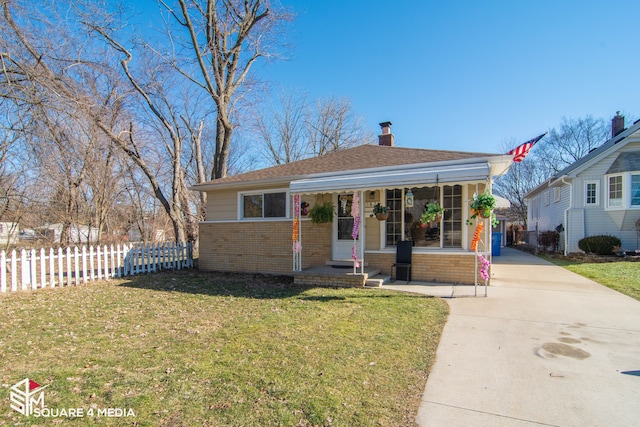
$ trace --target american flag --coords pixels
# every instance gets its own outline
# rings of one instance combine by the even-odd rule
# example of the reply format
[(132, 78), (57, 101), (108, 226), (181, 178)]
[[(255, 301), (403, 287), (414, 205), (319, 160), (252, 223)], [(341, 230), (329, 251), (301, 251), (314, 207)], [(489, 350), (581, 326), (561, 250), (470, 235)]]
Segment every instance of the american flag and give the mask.
[(522, 162), (522, 161), (528, 153), (531, 148), (543, 137), (547, 134), (545, 133), (539, 136), (526, 142), (515, 148), (509, 151), (507, 154), (511, 154), (514, 156), (513, 159), (514, 162)]

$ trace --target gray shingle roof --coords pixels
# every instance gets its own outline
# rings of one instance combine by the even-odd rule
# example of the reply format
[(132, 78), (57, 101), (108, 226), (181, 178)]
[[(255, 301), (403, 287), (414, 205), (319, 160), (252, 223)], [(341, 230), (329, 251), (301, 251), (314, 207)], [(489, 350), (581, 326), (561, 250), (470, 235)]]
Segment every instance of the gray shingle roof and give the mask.
[(197, 185), (192, 188), (197, 189), (199, 185), (209, 186), (226, 184), (258, 182), (266, 180), (297, 178), (315, 174), (336, 172), (371, 168), (397, 166), (414, 164), (478, 158), (497, 155), (493, 153), (482, 153), (408, 148), (373, 145), (363, 145), (352, 148), (333, 152), (320, 156), (227, 177)]

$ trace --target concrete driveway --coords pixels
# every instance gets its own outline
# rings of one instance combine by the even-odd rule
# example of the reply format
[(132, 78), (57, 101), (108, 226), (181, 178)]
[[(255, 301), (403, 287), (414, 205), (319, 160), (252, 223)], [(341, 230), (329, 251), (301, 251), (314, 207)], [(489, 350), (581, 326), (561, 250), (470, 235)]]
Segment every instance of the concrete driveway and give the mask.
[(488, 298), (453, 298), (449, 300), (450, 314), (437, 351), (437, 359), (428, 380), (417, 418), (418, 426), (640, 426), (640, 302), (535, 257), (513, 249), (503, 249), (500, 257), (494, 257), (492, 284), (488, 290)]

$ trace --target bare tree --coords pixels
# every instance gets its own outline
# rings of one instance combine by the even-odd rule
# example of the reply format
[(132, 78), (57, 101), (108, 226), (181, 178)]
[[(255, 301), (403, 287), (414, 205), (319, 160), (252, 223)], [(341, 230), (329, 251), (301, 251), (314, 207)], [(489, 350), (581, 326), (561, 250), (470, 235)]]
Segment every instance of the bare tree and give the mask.
[[(563, 118), (559, 129), (552, 128), (548, 135), (535, 145), (523, 162), (514, 164), (506, 174), (498, 178), (494, 186), (494, 191), (509, 200), (520, 221), (526, 224), (527, 214), (527, 207), (525, 203), (525, 197), (528, 192), (604, 143), (609, 139), (611, 131), (607, 121), (603, 119), (594, 119), (591, 115), (583, 118), (573, 119)], [(518, 145), (517, 141), (513, 140), (502, 145), (505, 152)]]
[(522, 162), (513, 164), (505, 175), (500, 176), (495, 182), (493, 186), (493, 191), (497, 194), (509, 200), (511, 207), (511, 211), (526, 228), (527, 220), (527, 205), (525, 199), (526, 194), (545, 181), (547, 175), (541, 166), (538, 160), (532, 156), (527, 156)]
[(177, 44), (190, 50), (197, 65), (195, 70), (188, 68), (185, 62), (173, 57), (169, 63), (192, 82), (209, 94), (216, 106), (216, 125), (215, 150), (210, 179), (216, 179), (226, 176), (233, 132), (237, 125), (233, 120), (239, 101), (251, 92), (248, 83), (250, 69), (259, 58), (275, 56), (275, 40), (279, 26), (291, 18), (284, 10), (273, 9), (267, 0), (178, 0), (179, 12), (161, 0), (166, 9), (179, 25), (188, 32), (188, 39), (174, 39)]
[(317, 156), (341, 149), (363, 144), (374, 139), (372, 133), (365, 130), (361, 120), (352, 110), (351, 102), (346, 98), (337, 99), (332, 97), (317, 100), (314, 110), (310, 112), (307, 120), (308, 144), (307, 154), (311, 156)]
[(256, 118), (253, 130), (258, 142), (257, 149), (269, 165), (279, 165), (299, 160), (308, 156), (308, 141), (306, 123), (309, 107), (306, 100), (306, 95), (296, 93), (292, 91), (286, 91), (276, 97), (277, 103), (261, 109)]
[(374, 139), (373, 134), (365, 128), (363, 121), (353, 112), (350, 101), (346, 98), (323, 98), (312, 104), (308, 102), (305, 95), (292, 91), (286, 91), (276, 98), (277, 102), (259, 110), (253, 125), (253, 138), (257, 141), (256, 147), (264, 162), (270, 165), (278, 165), (366, 143)]
[(556, 173), (583, 157), (595, 148), (597, 148), (609, 139), (611, 134), (611, 130), (607, 121), (603, 119), (595, 119), (589, 115), (583, 118), (571, 119), (563, 118), (561, 123), (559, 129), (552, 128), (549, 133), (538, 145), (537, 150), (539, 159), (550, 172)]

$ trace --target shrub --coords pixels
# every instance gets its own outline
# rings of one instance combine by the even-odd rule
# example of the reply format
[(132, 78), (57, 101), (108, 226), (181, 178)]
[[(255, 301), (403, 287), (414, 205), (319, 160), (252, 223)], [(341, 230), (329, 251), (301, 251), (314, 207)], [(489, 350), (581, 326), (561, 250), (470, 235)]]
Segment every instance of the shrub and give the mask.
[(579, 248), (586, 253), (592, 253), (600, 255), (612, 255), (615, 251), (615, 250), (621, 246), (621, 240), (615, 236), (605, 235), (598, 235), (596, 236), (592, 236), (581, 239), (578, 243)]
[(560, 233), (554, 230), (548, 230), (540, 233), (538, 237), (538, 242), (544, 251), (548, 250), (552, 252), (557, 252), (560, 239)]

